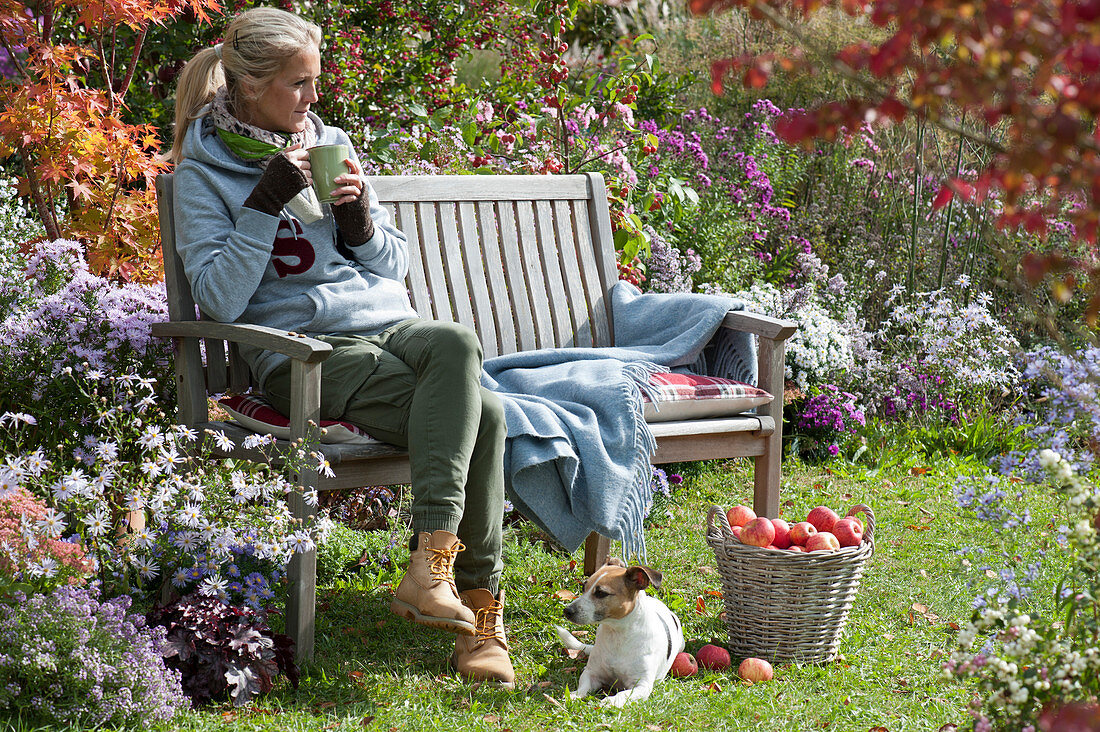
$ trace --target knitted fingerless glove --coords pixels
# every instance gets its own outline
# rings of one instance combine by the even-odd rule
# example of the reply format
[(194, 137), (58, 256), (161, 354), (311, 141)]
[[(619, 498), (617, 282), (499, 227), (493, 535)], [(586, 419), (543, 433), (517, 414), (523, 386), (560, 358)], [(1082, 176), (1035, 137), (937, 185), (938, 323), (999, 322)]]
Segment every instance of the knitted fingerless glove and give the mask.
[(374, 236), (374, 224), (370, 215), (368, 195), (365, 189), (357, 200), (330, 207), (337, 226), (344, 236), (346, 243), (350, 246), (358, 246), (364, 244)]
[(283, 154), (277, 154), (272, 158), (258, 183), (245, 201), (243, 206), (277, 217), (284, 206), (309, 184), (303, 172), (298, 168)]

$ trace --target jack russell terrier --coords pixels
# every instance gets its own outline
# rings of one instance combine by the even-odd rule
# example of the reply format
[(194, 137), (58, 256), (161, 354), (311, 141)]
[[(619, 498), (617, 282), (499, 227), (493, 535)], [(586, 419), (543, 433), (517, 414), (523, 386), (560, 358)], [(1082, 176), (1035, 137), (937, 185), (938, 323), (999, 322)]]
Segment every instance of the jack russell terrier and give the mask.
[(662, 579), (660, 572), (644, 566), (627, 566), (618, 558), (611, 558), (586, 581), (583, 594), (564, 609), (564, 617), (577, 625), (598, 623), (594, 645), (584, 644), (561, 626), (554, 627), (565, 648), (583, 653), (590, 658), (580, 677), (577, 690), (571, 693), (571, 698), (580, 699), (598, 689), (613, 687), (621, 691), (602, 700), (603, 704), (621, 707), (630, 701), (647, 699), (655, 682), (667, 675), (675, 658), (685, 646), (680, 620), (660, 601), (644, 592), (649, 585), (659, 589)]

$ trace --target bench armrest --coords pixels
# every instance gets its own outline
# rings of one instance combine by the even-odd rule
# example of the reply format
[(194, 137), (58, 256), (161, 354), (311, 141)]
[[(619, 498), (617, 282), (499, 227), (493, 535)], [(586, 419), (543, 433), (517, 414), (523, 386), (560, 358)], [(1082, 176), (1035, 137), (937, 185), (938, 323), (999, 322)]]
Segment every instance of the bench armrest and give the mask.
[(205, 338), (223, 340), (257, 347), (285, 355), (293, 359), (307, 363), (317, 363), (331, 356), (332, 346), (322, 341), (302, 335), (268, 327), (248, 324), (222, 323), (214, 321), (171, 321), (152, 324), (151, 331), (154, 336), (165, 337)]
[(722, 327), (754, 334), (762, 338), (774, 341), (784, 341), (791, 337), (797, 329), (797, 325), (792, 322), (752, 312), (742, 310), (740, 311), (730, 311), (725, 317)]

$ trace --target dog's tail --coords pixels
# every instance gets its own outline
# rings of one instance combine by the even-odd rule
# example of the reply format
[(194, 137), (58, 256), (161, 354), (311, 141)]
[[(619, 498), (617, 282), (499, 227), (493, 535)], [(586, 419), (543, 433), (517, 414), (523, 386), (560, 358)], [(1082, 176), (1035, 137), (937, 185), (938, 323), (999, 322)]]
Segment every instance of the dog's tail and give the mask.
[(586, 644), (577, 639), (574, 635), (561, 626), (555, 625), (554, 627), (555, 631), (563, 645), (568, 649), (582, 653), (586, 656), (590, 656), (593, 646), (589, 644)]

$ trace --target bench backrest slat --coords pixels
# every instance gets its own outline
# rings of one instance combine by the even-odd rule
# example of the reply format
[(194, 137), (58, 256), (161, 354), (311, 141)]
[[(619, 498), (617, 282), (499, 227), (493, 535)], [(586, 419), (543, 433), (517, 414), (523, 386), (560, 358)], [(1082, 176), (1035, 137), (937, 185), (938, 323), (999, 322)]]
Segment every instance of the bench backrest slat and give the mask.
[[(410, 272), (409, 284), (417, 311), (423, 316), (454, 320), (473, 327), (480, 335), (487, 357), (536, 348), (605, 345), (612, 343), (605, 295), (617, 279), (604, 182), (598, 174), (562, 176), (384, 176), (370, 179), (382, 203), (396, 213), (396, 223), (410, 238), (411, 248), (422, 256), (424, 277)], [(418, 226), (410, 226), (402, 212), (412, 205), (418, 207)], [(473, 221), (467, 214), (476, 211)]]
[[(597, 174), (560, 176), (382, 176), (370, 178), (381, 201), (410, 241), (410, 270), (406, 281), (414, 308), (424, 317), (456, 321), (472, 327), (479, 334), (486, 358), (535, 348), (612, 345), (606, 294), (617, 278), (603, 177)], [(171, 175), (162, 175), (157, 181), (169, 314), (173, 320), (196, 320), (196, 309), (181, 262), (175, 250)], [(213, 341), (205, 343), (207, 391), (240, 390), (248, 384), (247, 370), (235, 349)], [(194, 410), (200, 409), (199, 397), (192, 397)], [(198, 360), (197, 345), (190, 360)]]

